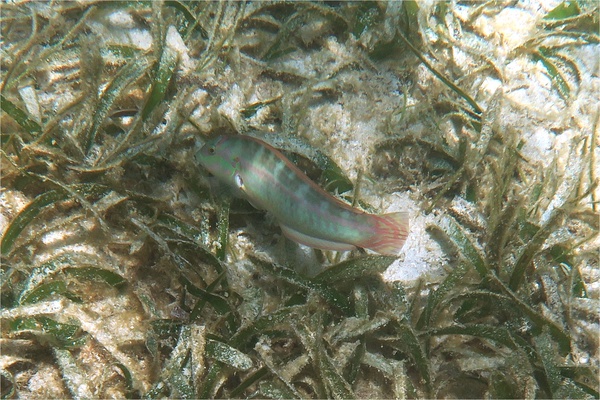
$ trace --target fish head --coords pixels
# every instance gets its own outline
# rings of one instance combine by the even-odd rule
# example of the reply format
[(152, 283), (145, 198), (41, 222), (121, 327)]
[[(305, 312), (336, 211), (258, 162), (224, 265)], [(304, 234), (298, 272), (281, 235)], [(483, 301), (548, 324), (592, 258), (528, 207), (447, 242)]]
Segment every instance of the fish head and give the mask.
[(228, 136), (219, 136), (209, 140), (196, 153), (195, 160), (213, 175), (223, 182), (231, 184), (239, 169), (239, 159), (234, 153), (234, 149), (228, 144)]

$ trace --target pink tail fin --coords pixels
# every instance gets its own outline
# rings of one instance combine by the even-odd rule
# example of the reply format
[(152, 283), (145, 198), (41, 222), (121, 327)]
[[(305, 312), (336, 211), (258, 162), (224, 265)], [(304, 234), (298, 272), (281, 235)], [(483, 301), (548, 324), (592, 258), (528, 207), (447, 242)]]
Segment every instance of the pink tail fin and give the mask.
[(404, 212), (399, 212), (381, 215), (372, 215), (375, 226), (375, 234), (367, 240), (357, 244), (357, 246), (375, 251), (379, 254), (396, 256), (402, 248), (408, 235), (409, 229), (409, 222), (408, 213)]

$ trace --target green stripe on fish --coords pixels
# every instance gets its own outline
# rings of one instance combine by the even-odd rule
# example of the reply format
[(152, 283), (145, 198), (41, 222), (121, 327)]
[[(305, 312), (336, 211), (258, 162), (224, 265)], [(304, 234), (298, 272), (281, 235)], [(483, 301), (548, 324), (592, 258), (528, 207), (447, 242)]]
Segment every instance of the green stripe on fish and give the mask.
[(350, 250), (358, 247), (369, 249), (384, 255), (398, 255), (408, 235), (408, 213), (402, 212), (379, 215), (369, 214), (354, 208), (326, 192), (312, 181), (279, 151), (263, 141), (249, 136), (237, 135), (235, 136), (220, 136), (208, 141), (196, 154), (196, 160), (211, 173), (234, 190), (235, 194), (248, 200), (254, 207), (270, 211), (278, 221), (284, 234), (291, 239), (308, 246), (328, 250)]

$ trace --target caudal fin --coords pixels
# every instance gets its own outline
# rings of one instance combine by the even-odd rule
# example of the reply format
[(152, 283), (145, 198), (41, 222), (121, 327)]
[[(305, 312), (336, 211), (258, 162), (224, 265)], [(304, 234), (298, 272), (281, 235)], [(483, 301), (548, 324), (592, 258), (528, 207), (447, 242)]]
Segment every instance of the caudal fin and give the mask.
[(404, 244), (409, 232), (409, 217), (407, 212), (397, 212), (383, 215), (372, 215), (370, 216), (374, 222), (375, 228), (375, 233), (368, 239), (356, 245), (360, 247), (372, 250), (383, 255), (389, 255), (394, 256), (398, 255)]

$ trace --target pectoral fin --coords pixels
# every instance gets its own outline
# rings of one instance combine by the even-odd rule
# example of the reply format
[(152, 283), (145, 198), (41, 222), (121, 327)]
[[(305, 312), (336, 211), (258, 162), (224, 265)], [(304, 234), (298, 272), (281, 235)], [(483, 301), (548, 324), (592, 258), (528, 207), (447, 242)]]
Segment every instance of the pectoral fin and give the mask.
[(245, 192), (245, 188), (244, 184), (243, 179), (240, 174), (236, 172), (233, 177), (235, 185), (240, 191)]
[(285, 236), (301, 244), (311, 247), (326, 250), (345, 251), (357, 248), (353, 245), (345, 243), (341, 243), (313, 237), (309, 236), (291, 228), (284, 225), (280, 224), (281, 229)]
[(233, 176), (233, 184), (234, 190), (238, 193), (238, 197), (245, 199), (255, 208), (259, 210), (263, 208), (258, 205), (253, 199), (246, 189), (242, 176), (236, 171)]

